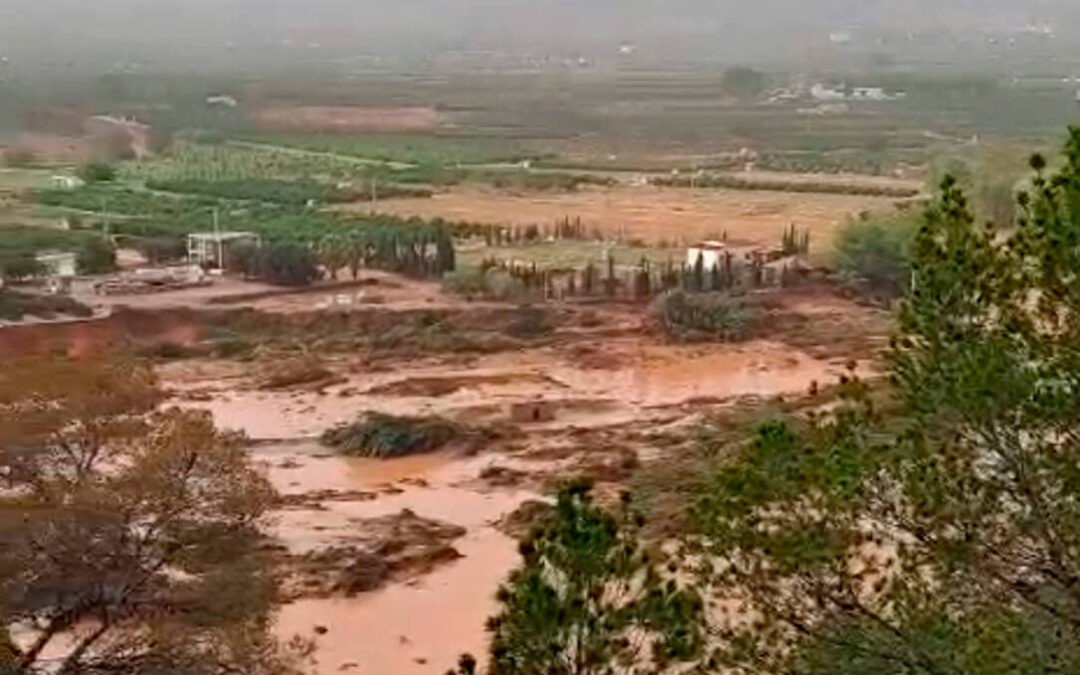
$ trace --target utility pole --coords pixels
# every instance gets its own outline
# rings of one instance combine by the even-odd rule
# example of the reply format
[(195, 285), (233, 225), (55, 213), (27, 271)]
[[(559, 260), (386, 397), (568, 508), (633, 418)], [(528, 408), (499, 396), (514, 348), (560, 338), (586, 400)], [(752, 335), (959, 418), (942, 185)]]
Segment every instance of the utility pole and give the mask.
[(110, 223), (108, 218), (107, 201), (106, 197), (102, 196), (101, 201), (102, 206), (103, 230), (105, 239), (110, 241)]
[(223, 244), (220, 232), (219, 221), (219, 211), (216, 206), (213, 210), (213, 221), (215, 238), (217, 245), (217, 253), (218, 271), (219, 275), (223, 275), (224, 271), (224, 253)]

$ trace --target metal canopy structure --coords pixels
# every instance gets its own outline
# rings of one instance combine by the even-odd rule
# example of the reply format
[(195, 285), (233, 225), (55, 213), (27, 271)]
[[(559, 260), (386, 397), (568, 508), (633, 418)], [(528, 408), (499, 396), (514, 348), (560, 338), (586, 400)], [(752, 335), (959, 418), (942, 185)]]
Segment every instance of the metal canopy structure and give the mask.
[(222, 232), (189, 233), (187, 237), (188, 261), (193, 264), (220, 268), (224, 268), (228, 259), (229, 249), (239, 244), (247, 244), (258, 247), (261, 242), (260, 238), (256, 233), (240, 231), (226, 231)]

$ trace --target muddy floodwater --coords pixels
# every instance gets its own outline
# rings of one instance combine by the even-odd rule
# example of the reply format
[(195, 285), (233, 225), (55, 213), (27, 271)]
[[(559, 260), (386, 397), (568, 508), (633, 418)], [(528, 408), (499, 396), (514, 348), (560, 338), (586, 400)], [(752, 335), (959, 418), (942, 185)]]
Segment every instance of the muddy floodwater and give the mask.
[[(739, 345), (676, 345), (618, 336), (597, 347), (587, 343), (478, 355), (466, 363), (434, 357), (391, 368), (368, 369), (363, 363), (343, 361), (331, 364), (339, 378), (322, 388), (268, 391), (256, 387), (250, 365), (214, 363), (186, 364), (162, 373), (182, 405), (211, 411), (220, 426), (244, 430), (256, 443), (251, 450), (281, 494), (304, 498), (274, 513), (268, 528), (289, 555), (298, 556), (346, 545), (360, 535), (366, 521), (404, 512), (464, 529), (465, 534), (451, 543), (460, 557), (356, 595), (301, 596), (281, 606), (276, 630), (283, 639), (298, 635), (315, 641), (318, 674), (349, 672), (387, 675), (446, 672), (464, 651), (482, 656), (486, 650), (485, 621), (495, 610), (494, 593), (518, 560), (516, 542), (495, 526), (527, 500), (540, 498), (541, 480), (495, 485), (479, 479), (487, 467), (511, 468), (521, 475), (558, 475), (567, 465), (534, 449), (562, 442), (573, 447), (579, 432), (613, 430), (614, 445), (622, 447), (619, 429), (684, 418), (697, 405), (722, 406), (746, 396), (770, 397), (805, 393), (812, 382), (829, 383), (845, 370), (841, 363), (819, 360), (781, 343), (760, 340)], [(510, 443), (478, 448), (472, 456), (452, 452), (387, 461), (342, 458), (318, 444), (317, 435), (368, 410), (399, 414), (437, 414), (469, 425), (508, 424), (511, 404), (538, 400), (556, 405), (555, 419), (517, 427)]]
[(347, 540), (354, 520), (389, 515), (408, 509), (421, 516), (465, 526), (468, 534), (454, 543), (462, 558), (429, 574), (352, 598), (304, 599), (285, 605), (278, 616), (278, 632), (284, 639), (296, 635), (316, 639), (318, 672), (399, 673), (441, 672), (453, 665), (463, 651), (481, 654), (485, 648), (483, 625), (495, 608), (493, 594), (500, 581), (517, 562), (516, 542), (494, 529), (495, 522), (535, 494), (520, 490), (483, 490), (467, 485), (491, 459), (487, 458), (456, 458), (438, 455), (383, 461), (319, 457), (324, 450), (311, 443), (261, 447), (254, 454), (270, 468), (270, 477), (283, 494), (300, 494), (319, 489), (393, 491), (373, 501), (328, 503), (319, 510), (282, 512), (275, 515), (273, 530), (288, 547), (299, 553)]
[[(541, 399), (562, 404), (556, 427), (606, 425), (639, 419), (653, 411), (700, 399), (721, 401), (746, 396), (769, 397), (806, 392), (812, 382), (831, 383), (844, 371), (841, 364), (818, 360), (782, 344), (763, 341), (728, 347), (656, 346), (634, 343), (605, 345), (604, 351), (587, 356), (615, 361), (608, 368), (593, 368), (549, 350), (490, 355), (478, 358), (467, 367), (422, 363), (389, 372), (363, 372), (347, 375), (347, 381), (316, 392), (239, 390), (229, 381), (199, 383), (213, 392), (209, 400), (185, 404), (212, 411), (219, 426), (244, 430), (254, 439), (284, 439), (317, 436), (328, 428), (354, 419), (358, 411), (371, 410), (394, 414), (437, 414), (458, 417), (471, 422), (498, 421), (511, 403)], [(426, 381), (436, 392), (410, 391), (407, 384)]]

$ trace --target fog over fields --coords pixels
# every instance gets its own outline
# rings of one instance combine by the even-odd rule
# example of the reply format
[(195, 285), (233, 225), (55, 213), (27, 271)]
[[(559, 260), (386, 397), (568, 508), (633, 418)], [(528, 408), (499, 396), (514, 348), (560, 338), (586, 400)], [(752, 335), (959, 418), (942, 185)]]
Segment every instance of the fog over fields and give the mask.
[(1080, 25), (1080, 6), (1066, 0), (763, 0), (754, 4), (729, 0), (182, 0), (173, 2), (162, 0), (7, 0), (0, 4), (0, 54), (13, 63), (74, 67), (132, 61), (146, 67), (200, 67), (225, 63), (251, 63), (371, 55), (414, 58), (459, 51), (608, 54), (626, 41), (634, 44), (638, 57), (652, 60), (705, 58), (781, 61), (817, 49), (841, 46), (848, 49), (904, 57), (942, 53), (947, 59), (984, 56), (988, 43), (1011, 45), (1012, 49), (1076, 51), (1075, 28)]

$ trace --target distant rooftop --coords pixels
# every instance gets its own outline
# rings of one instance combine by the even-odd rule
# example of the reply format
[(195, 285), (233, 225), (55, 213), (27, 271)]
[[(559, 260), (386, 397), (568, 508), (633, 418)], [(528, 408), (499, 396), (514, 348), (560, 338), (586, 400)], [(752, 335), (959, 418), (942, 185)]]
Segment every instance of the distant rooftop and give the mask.
[(253, 238), (257, 236), (256, 233), (243, 231), (224, 231), (222, 232), (213, 232), (191, 233), (187, 237), (196, 241), (227, 241), (239, 239)]
[(709, 250), (718, 249), (726, 249), (727, 245), (720, 241), (710, 240), (697, 243), (689, 248), (698, 249), (705, 249)]
[(35, 257), (38, 262), (54, 261), (63, 260), (74, 259), (78, 256), (75, 254), (77, 253), (53, 250), (43, 250), (35, 254)]

